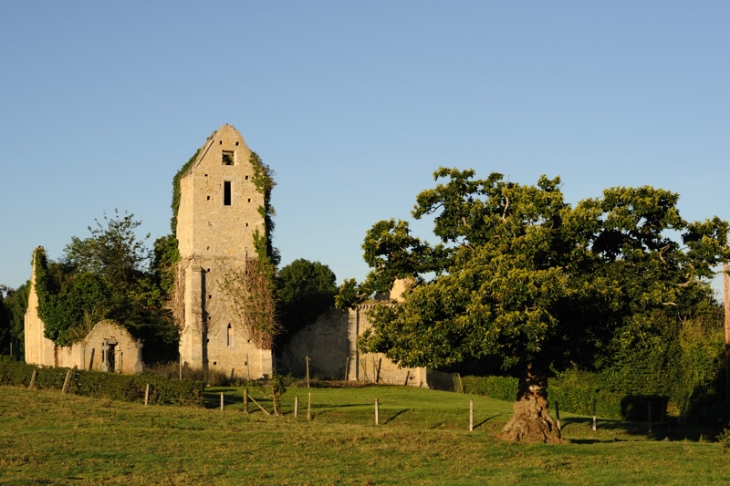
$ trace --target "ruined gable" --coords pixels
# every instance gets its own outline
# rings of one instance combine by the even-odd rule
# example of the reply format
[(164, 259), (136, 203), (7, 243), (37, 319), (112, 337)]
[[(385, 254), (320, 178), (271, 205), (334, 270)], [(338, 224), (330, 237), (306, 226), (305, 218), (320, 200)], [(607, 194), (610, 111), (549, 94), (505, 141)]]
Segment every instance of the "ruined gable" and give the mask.
[(180, 354), (183, 366), (221, 371), (227, 375), (248, 378), (272, 376), (271, 350), (257, 348), (236, 313), (232, 311), (226, 294), (221, 287), (229, 272), (243, 270), (248, 258), (257, 258), (253, 235), (265, 236), (265, 221), (260, 209), (264, 206), (264, 196), (254, 184), (255, 168), (251, 162), (251, 152), (240, 133), (231, 125), (224, 125), (212, 135), (200, 149), (197, 157), (180, 179), (180, 203), (177, 215), (176, 233), (181, 260), (177, 271), (179, 298), (184, 304), (181, 326)]

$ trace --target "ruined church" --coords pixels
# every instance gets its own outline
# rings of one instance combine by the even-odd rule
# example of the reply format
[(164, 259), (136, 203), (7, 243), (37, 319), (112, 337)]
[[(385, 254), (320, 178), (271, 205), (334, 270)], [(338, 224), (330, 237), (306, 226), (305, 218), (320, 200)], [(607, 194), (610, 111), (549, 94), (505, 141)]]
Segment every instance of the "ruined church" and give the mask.
[[(232, 272), (243, 272), (248, 260), (257, 257), (255, 239), (265, 235), (264, 194), (254, 183), (256, 168), (253, 164), (250, 150), (239, 132), (233, 126), (224, 125), (208, 138), (179, 179), (180, 198), (176, 216), (176, 234), (180, 259), (176, 273), (176, 299), (180, 304), (175, 316), (180, 329), (179, 353), (181, 367), (217, 371), (233, 378), (255, 379), (272, 377), (276, 365), (280, 372), (303, 373), (306, 367), (319, 378), (398, 384), (423, 387), (432, 386), (436, 374), (425, 368), (401, 368), (381, 354), (360, 353), (356, 340), (370, 325), (366, 306), (347, 311), (332, 309), (290, 338), (285, 349), (278, 350), (279, 363), (275, 363), (270, 345), (262, 345), (253, 339), (226, 291), (224, 283)], [(44, 326), (37, 313), (37, 299), (32, 278), (25, 330), (26, 361), (30, 363), (129, 373), (142, 371), (142, 343), (134, 340), (123, 327), (105, 321), (99, 323), (83, 341), (66, 348), (59, 347), (43, 335)], [(385, 300), (400, 299), (403, 289), (396, 287)]]

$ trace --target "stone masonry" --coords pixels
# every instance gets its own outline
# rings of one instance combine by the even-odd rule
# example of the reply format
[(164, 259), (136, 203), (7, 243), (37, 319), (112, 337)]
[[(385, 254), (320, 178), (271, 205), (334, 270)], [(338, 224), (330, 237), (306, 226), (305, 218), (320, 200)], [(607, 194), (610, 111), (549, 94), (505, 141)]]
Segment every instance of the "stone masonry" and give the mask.
[(253, 240), (255, 231), (263, 237), (265, 233), (264, 220), (258, 209), (264, 205), (263, 196), (253, 184), (254, 169), (249, 160), (251, 153), (240, 133), (233, 126), (224, 125), (209, 138), (200, 150), (196, 159), (180, 181), (181, 196), (176, 231), (181, 259), (178, 269), (178, 292), (183, 294), (184, 310), (181, 326), (180, 355), (183, 366), (222, 372), (233, 377), (252, 379), (272, 376), (272, 355), (270, 349), (259, 349), (251, 340), (243, 324), (230, 309), (229, 301), (220, 286), (230, 271), (242, 271), (248, 258), (257, 258)]

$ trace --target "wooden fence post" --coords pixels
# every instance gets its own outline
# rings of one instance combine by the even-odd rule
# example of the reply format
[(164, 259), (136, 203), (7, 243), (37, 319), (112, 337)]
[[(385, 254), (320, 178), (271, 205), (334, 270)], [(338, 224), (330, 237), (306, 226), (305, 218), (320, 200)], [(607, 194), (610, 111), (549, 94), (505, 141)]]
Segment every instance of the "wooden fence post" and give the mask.
[(34, 370), (32, 374), (32, 375), (28, 389), (34, 389), (35, 383), (37, 376), (37, 370)]
[(311, 393), (312, 392), (308, 393), (307, 416), (307, 420), (310, 421), (311, 421)]
[(249, 398), (254, 404), (258, 406), (260, 410), (266, 414), (268, 416), (272, 415), (260, 404), (251, 396)]
[(295, 396), (294, 409), (294, 418), (298, 418), (298, 414), (299, 398), (298, 396)]
[(597, 430), (596, 417), (596, 398), (594, 398), (592, 403), (593, 415), (592, 430), (595, 431)]
[(248, 414), (249, 413), (248, 396), (248, 390), (246, 387), (243, 392), (243, 401), (244, 413)]
[(310, 367), (309, 365), (310, 359), (308, 356), (305, 358), (306, 368), (306, 380), (307, 388), (310, 388)]
[(148, 404), (150, 388), (150, 384), (148, 383), (146, 385), (144, 404), (146, 407)]
[(470, 405), (469, 426), (469, 431), (473, 433), (474, 425), (474, 403), (473, 399), (470, 399)]
[(375, 400), (375, 424), (378, 425), (379, 425), (379, 402), (377, 398)]
[(220, 410), (223, 411), (224, 409), (224, 394), (225, 393), (221, 392), (220, 397)]
[(72, 370), (68, 370), (62, 389), (61, 393), (64, 394), (67, 392), (70, 382)]

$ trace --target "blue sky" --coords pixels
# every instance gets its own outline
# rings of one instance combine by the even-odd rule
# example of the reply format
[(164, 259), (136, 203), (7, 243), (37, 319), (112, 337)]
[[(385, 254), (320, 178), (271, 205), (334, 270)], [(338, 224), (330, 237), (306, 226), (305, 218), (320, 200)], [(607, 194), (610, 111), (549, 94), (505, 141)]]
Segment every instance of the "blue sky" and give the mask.
[(681, 193), (680, 210), (686, 219), (730, 218), (726, 197), (730, 166), (730, 1), (492, 2), (371, 1), (366, 2), (8, 1), (0, 6), (0, 282), (16, 287), (29, 278), (31, 251), (41, 244), (55, 260), (73, 236), (88, 237), (87, 227), (116, 208), (134, 213), (152, 240), (169, 232), (172, 176), (216, 128), (228, 122), (238, 128), (247, 142), (277, 173), (273, 201), (277, 212), (275, 242), (286, 264), (299, 257), (326, 263), (342, 278), (363, 278), (367, 271), (360, 246), (366, 230), (379, 219), (408, 217), (418, 192), (433, 185), (432, 172), (439, 166), (474, 168), (480, 177), (496, 170), (521, 183), (534, 183), (541, 174), (560, 175), (568, 202), (600, 195), (605, 187), (651, 185)]

